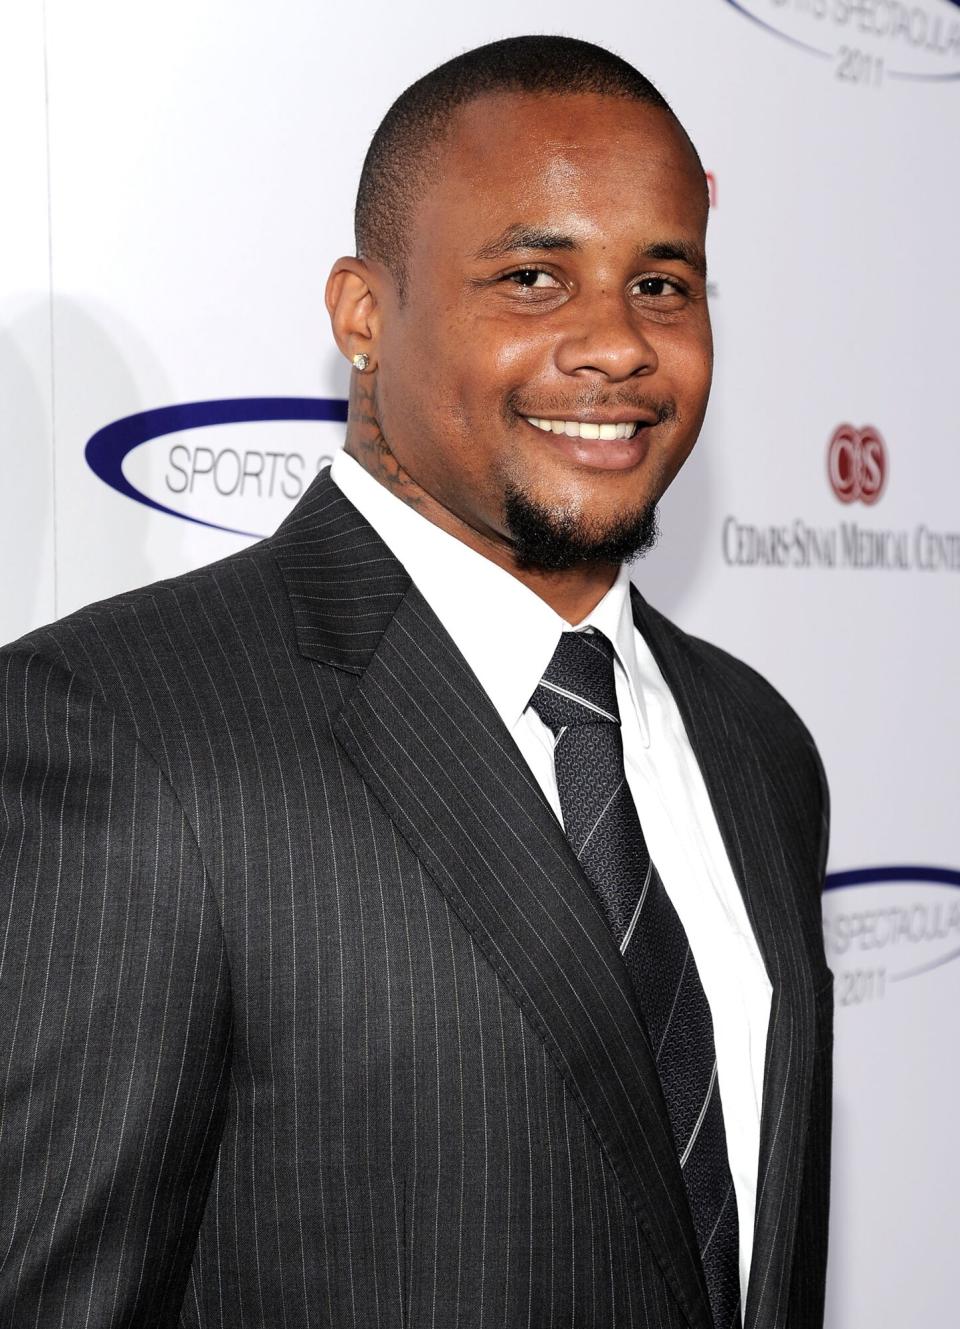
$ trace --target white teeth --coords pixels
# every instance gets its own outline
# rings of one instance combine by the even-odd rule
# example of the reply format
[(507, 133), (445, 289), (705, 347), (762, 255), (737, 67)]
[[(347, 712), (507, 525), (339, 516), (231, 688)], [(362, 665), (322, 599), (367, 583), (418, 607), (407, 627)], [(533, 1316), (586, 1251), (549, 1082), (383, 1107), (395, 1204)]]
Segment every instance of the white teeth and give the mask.
[(524, 417), (532, 425), (546, 432), (590, 439), (612, 440), (633, 438), (639, 425), (635, 421), (621, 422), (614, 424), (602, 424), (574, 421), (548, 420), (534, 417)]

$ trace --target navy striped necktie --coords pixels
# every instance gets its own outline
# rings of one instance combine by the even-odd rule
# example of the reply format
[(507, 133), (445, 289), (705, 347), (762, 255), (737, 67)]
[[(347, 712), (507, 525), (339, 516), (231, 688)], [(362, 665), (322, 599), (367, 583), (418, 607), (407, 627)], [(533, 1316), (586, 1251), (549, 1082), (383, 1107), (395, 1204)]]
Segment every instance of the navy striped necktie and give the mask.
[(711, 1014), (685, 931), (650, 858), (636, 808), (627, 783), (614, 679), (613, 646), (602, 633), (565, 631), (530, 704), (555, 735), (555, 770), (565, 833), (599, 900), (623, 957), (656, 1062), (686, 1190), (706, 1280), (715, 1329), (729, 1329), (740, 1324), (739, 1247), (737, 1204), (727, 1153)]

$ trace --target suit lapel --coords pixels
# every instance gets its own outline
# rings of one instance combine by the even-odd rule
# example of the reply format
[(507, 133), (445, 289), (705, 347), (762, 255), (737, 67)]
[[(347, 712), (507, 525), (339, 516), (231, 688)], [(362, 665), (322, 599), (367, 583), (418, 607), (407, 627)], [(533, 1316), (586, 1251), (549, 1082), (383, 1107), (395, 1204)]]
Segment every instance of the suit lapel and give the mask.
[(453, 642), (391, 552), (325, 475), (318, 480), (272, 542), (289, 590), (301, 654), (359, 675), (335, 724), (335, 736), (539, 1034), (598, 1137), (679, 1304), (693, 1329), (709, 1329), (706, 1289), (656, 1070), (637, 1016), (625, 971), (598, 904), (548, 804), (501, 720)]
[(729, 686), (724, 686), (722, 667), (707, 671), (681, 632), (647, 606), (634, 590), (634, 619), (654, 654), (676, 700), (706, 784), (717, 820), (773, 989), (765, 1062), (754, 1244), (744, 1329), (772, 1329), (783, 1324), (786, 1314), (808, 1123), (815, 1035), (814, 977), (797, 905), (797, 865), (807, 861), (801, 851), (791, 855), (789, 809), (780, 805), (783, 771), (779, 771), (775, 732), (759, 723), (749, 697), (737, 695), (743, 671), (728, 674)]

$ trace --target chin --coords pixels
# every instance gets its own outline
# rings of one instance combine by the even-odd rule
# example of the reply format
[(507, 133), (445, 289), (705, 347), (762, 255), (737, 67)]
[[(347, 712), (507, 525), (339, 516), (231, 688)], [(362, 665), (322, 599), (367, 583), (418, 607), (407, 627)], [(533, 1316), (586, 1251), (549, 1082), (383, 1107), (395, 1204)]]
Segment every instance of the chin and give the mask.
[(596, 512), (587, 511), (586, 505), (546, 502), (528, 490), (509, 485), (504, 494), (504, 524), (512, 540), (517, 566), (523, 569), (557, 572), (585, 566), (631, 562), (648, 552), (656, 543), (658, 532), (656, 503), (633, 500), (631, 504), (599, 505)]

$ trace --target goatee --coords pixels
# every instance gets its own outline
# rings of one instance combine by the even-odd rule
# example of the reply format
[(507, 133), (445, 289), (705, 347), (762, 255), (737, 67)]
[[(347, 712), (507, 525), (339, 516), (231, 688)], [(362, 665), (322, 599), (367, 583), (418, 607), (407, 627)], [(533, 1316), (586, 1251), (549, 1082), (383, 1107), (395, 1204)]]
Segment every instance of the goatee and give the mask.
[(620, 564), (634, 561), (654, 547), (659, 535), (656, 504), (652, 504), (622, 515), (611, 524), (590, 523), (562, 510), (551, 509), (537, 502), (521, 489), (511, 486), (506, 489), (504, 510), (506, 526), (513, 540), (515, 560), (520, 569), (557, 572), (592, 563)]

